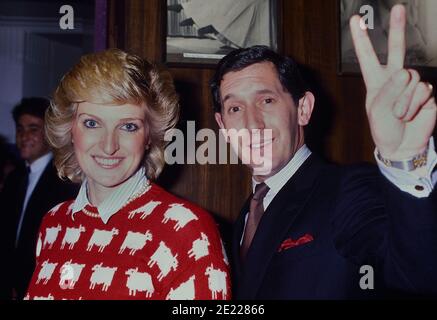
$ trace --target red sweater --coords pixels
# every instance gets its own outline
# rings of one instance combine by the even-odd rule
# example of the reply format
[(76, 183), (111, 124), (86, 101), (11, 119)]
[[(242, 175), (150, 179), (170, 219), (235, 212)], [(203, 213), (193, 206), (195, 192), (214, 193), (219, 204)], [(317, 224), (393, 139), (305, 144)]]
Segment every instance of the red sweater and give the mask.
[[(231, 299), (230, 280), (228, 264), (216, 225), (208, 213), (193, 204), (175, 197), (153, 183), (150, 189), (114, 214), (105, 225), (99, 217), (93, 217), (81, 211), (71, 215), (73, 201), (67, 201), (57, 206), (46, 215), (40, 228), (40, 234), (37, 249), (37, 261), (35, 270), (28, 289), (27, 299)], [(86, 206), (88, 210), (97, 213), (97, 208)]]

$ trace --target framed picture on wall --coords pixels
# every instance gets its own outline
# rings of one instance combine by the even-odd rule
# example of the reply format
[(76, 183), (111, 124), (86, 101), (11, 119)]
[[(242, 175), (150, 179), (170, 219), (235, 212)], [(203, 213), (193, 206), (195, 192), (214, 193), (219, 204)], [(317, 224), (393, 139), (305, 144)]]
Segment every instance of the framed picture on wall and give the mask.
[(247, 47), (258, 44), (267, 45), (276, 50), (278, 49), (278, 0), (167, 0), (165, 16), (167, 17), (166, 24), (165, 61), (170, 64), (195, 65), (215, 65), (221, 58), (234, 49)]
[(390, 10), (397, 2), (406, 5), (407, 17), (406, 34), (407, 48), (405, 61), (405, 65), (419, 70), (426, 74), (436, 73), (437, 61), (437, 21), (435, 18), (437, 15), (437, 1), (433, 0), (339, 0), (340, 32), (340, 72), (344, 74), (352, 73), (356, 73), (360, 71), (357, 58), (355, 54), (349, 27), (349, 21), (350, 17), (356, 14), (361, 14), (368, 27), (368, 33), (377, 54), (381, 62), (385, 64), (387, 61), (387, 45), (389, 29)]

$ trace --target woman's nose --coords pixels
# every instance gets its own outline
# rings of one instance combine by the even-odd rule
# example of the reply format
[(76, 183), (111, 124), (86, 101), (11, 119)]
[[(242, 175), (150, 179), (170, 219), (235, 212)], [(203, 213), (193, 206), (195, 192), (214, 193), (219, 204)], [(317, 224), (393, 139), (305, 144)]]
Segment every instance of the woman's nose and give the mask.
[(102, 148), (105, 154), (110, 155), (112, 155), (116, 153), (119, 149), (118, 137), (115, 133), (111, 132), (107, 132), (103, 138), (103, 144)]

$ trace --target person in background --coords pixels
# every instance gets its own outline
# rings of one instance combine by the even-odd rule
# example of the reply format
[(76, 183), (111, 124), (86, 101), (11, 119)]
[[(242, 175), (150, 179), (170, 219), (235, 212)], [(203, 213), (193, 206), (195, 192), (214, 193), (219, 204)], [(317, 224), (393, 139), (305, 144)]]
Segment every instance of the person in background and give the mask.
[(50, 104), (48, 99), (37, 97), (25, 98), (13, 109), (12, 113), (16, 128), (16, 144), (24, 164), (10, 173), (4, 184), (4, 188), (0, 196), (0, 211), (2, 222), (1, 245), (6, 253), (2, 265), (0, 285), (5, 298), (13, 297), (19, 299), (23, 298), (35, 266), (35, 251), (39, 226), (45, 213), (56, 204), (76, 195), (78, 190), (76, 185), (64, 181), (59, 178), (53, 164), (52, 154), (44, 136), (44, 115)]
[(160, 174), (164, 165), (165, 134), (177, 124), (179, 113), (178, 100), (170, 74), (140, 58), (117, 49), (111, 49), (103, 52), (86, 55), (63, 77), (54, 94), (53, 102), (47, 114), (46, 129), (49, 143), (53, 147), (56, 167), (60, 176), (82, 183), (78, 196), (74, 199), (61, 203), (49, 211), (41, 225), (37, 249), (37, 263), (27, 294), (26, 299), (231, 299), (228, 263), (215, 222), (206, 211), (165, 191), (153, 182)]

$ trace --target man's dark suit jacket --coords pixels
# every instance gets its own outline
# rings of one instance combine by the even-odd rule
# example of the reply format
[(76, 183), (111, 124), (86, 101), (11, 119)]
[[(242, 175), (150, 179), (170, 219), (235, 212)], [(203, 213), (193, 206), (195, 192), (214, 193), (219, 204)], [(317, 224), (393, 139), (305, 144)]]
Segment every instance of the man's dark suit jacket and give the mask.
[(21, 213), (21, 209), (22, 205), (19, 192), (20, 186), (24, 178), (25, 169), (20, 167), (9, 175), (0, 198), (0, 216), (1, 226), (0, 245), (5, 249), (1, 251), (4, 254), (0, 268), (0, 298), (7, 299), (11, 297), (11, 288), (14, 286), (18, 299), (23, 298), (34, 269), (35, 263), (35, 252), (38, 235), (39, 226), (44, 215), (52, 208), (59, 203), (77, 196), (78, 186), (71, 183), (65, 182), (59, 179), (52, 161), (51, 160), (44, 170), (32, 194), (29, 199), (23, 221), (17, 247), (15, 249), (15, 243), (16, 233)]
[[(244, 263), (239, 260), (239, 246), (244, 226), (244, 218), (249, 209), (247, 202), (234, 226), (232, 249), (234, 298), (241, 299), (353, 299), (410, 296), (437, 295), (437, 203), (435, 190), (428, 198), (419, 199), (401, 191), (384, 178), (376, 167), (370, 165), (342, 167), (327, 164), (312, 154), (274, 198), (263, 215)], [(364, 290), (360, 288), (360, 277), (371, 275), (366, 271), (360, 275), (360, 268), (364, 265), (371, 265), (374, 271), (374, 290)], [(289, 245), (279, 250), (283, 243)], [(362, 282), (369, 284), (365, 277)]]

